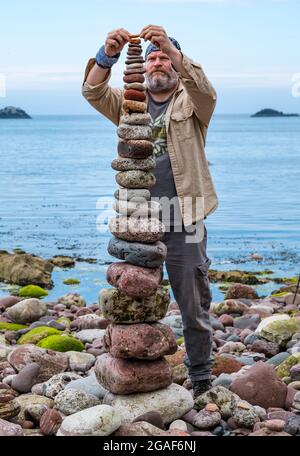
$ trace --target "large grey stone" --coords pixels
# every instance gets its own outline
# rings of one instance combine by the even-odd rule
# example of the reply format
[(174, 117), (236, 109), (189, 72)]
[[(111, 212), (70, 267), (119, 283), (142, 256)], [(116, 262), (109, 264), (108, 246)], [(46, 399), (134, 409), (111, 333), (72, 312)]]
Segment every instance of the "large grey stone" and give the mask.
[(94, 396), (85, 392), (85, 391), (69, 388), (62, 391), (56, 396), (54, 400), (55, 404), (55, 407), (65, 415), (71, 415), (80, 411), (100, 404), (100, 400)]
[(152, 244), (147, 244), (135, 242), (128, 242), (124, 240), (114, 237), (110, 239), (108, 246), (108, 253), (113, 256), (119, 259), (135, 265), (140, 266), (151, 268), (155, 268), (161, 265), (165, 261), (167, 254), (167, 248), (165, 244), (160, 241), (158, 241)]
[(34, 298), (29, 298), (31, 299), (26, 299), (14, 305), (6, 310), (6, 312), (11, 319), (15, 322), (20, 324), (24, 324), (31, 323), (37, 320), (43, 316), (47, 314), (47, 307), (45, 303), (39, 300)]

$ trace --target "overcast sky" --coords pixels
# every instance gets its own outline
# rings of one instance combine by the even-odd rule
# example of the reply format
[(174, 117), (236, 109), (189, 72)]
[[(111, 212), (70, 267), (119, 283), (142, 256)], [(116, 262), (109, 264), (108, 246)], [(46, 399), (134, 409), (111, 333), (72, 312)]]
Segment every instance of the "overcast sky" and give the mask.
[[(252, 113), (267, 106), (288, 112), (300, 112), (300, 97), (292, 96), (292, 88), (300, 74), (299, 44), (300, 40), (300, 0), (115, 0), (111, 1), (89, 0), (53, 0), (44, 2), (32, 0), (16, 0), (1, 3), (0, 54), (0, 107), (7, 105), (20, 106), (31, 114), (92, 114), (96, 113), (81, 96), (81, 87), (84, 69), (89, 57), (93, 57), (103, 43), (108, 32), (116, 28), (123, 27), (131, 33), (138, 33), (147, 24), (163, 25), (169, 35), (175, 37), (180, 42), (183, 52), (201, 64), (218, 92), (218, 101), (216, 113)], [(124, 52), (119, 61), (113, 68), (112, 85), (117, 87), (122, 85), (122, 74), (124, 67)], [(6, 97), (3, 92), (4, 82), (6, 87)]]

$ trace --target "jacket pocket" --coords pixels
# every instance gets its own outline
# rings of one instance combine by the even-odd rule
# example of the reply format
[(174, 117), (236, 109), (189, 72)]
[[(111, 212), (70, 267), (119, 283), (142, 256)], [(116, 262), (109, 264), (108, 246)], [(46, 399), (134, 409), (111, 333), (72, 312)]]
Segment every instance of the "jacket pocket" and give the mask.
[(193, 120), (193, 116), (194, 110), (192, 106), (186, 106), (179, 110), (171, 113), (171, 119), (179, 141), (181, 142), (187, 140), (185, 139), (190, 139), (194, 136), (195, 132)]

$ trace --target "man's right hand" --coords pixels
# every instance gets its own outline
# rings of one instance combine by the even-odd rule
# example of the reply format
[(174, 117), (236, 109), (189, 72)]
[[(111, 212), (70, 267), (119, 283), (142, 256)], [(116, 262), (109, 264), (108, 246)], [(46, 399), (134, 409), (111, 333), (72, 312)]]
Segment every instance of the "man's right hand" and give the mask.
[(113, 57), (117, 54), (122, 51), (122, 50), (126, 44), (130, 39), (130, 35), (128, 31), (122, 28), (114, 30), (112, 32), (108, 33), (105, 43), (105, 54), (108, 56)]

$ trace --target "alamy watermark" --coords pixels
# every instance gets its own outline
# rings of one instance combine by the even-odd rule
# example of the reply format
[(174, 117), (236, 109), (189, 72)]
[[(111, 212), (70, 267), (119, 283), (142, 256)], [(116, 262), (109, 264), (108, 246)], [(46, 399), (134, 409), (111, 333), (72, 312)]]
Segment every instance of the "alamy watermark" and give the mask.
[(0, 97), (5, 98), (6, 96), (6, 79), (5, 75), (0, 73)]
[[(97, 230), (102, 234), (111, 231), (118, 237), (125, 239), (123, 235), (127, 232), (137, 232), (142, 235), (144, 233), (150, 233), (155, 235), (160, 233), (177, 232), (185, 232), (185, 243), (200, 243), (204, 236), (204, 197), (189, 197), (179, 198), (176, 196), (172, 198), (164, 197), (153, 197), (149, 200), (141, 196), (136, 196), (132, 197), (126, 189), (121, 189), (119, 192), (119, 198), (115, 199), (112, 197), (102, 197), (97, 200), (96, 208), (100, 211), (96, 221)], [(183, 224), (182, 211), (184, 212), (184, 222)], [(197, 222), (194, 222), (195, 216), (197, 214)]]

